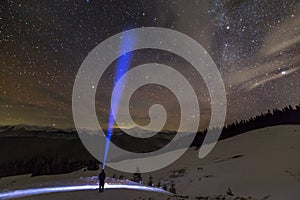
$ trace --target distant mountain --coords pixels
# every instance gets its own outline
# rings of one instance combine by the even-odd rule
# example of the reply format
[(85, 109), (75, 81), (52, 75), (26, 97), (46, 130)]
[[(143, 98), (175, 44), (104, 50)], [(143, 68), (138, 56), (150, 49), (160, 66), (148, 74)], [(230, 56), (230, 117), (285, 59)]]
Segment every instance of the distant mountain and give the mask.
[(15, 131), (21, 131), (19, 130), (26, 131), (39, 131), (54, 132), (59, 130), (60, 131), (70, 131), (73, 129), (59, 129), (54, 127), (44, 126), (36, 126), (20, 124), (18, 125), (14, 125), (0, 126), (0, 132)]
[[(84, 167), (96, 170), (98, 161), (96, 161), (84, 147), (75, 129), (59, 129), (52, 127), (43, 127), (23, 125), (14, 125), (12, 126), (0, 126), (0, 177), (20, 174), (31, 173), (35, 175), (65, 173), (80, 169)], [(249, 131), (270, 126), (292, 124), (300, 124), (300, 107), (298, 104), (296, 107), (288, 106), (281, 110), (277, 109), (268, 112), (247, 120), (243, 120), (227, 125), (223, 128), (220, 140), (235, 136)], [(111, 140), (114, 144), (128, 151), (142, 153), (151, 152), (161, 148), (170, 142), (177, 133), (174, 131), (162, 131), (149, 138), (142, 138), (132, 137), (125, 133), (129, 131), (137, 136), (143, 133), (154, 133), (151, 131), (138, 128), (123, 130), (117, 128), (113, 130), (113, 136)], [(204, 131), (198, 132), (191, 146), (200, 147), (207, 132), (205, 129)], [(84, 130), (88, 133), (92, 133), (96, 131)], [(180, 139), (178, 143), (179, 145), (175, 148), (180, 148)]]

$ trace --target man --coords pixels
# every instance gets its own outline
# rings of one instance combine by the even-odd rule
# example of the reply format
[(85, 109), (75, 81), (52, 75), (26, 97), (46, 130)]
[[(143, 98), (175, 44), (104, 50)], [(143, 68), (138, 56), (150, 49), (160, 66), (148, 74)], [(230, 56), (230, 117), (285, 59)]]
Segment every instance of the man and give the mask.
[(103, 168), (102, 170), (98, 177), (99, 179), (99, 192), (103, 192), (104, 190), (105, 177), (106, 177), (104, 170)]

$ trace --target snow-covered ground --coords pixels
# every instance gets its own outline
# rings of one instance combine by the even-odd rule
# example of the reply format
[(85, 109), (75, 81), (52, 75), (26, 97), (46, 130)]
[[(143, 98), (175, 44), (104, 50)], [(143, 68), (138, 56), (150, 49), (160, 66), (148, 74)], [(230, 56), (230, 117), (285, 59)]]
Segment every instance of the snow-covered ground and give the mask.
[[(87, 185), (65, 186), (59, 186), (47, 187), (33, 188), (17, 190), (0, 193), (0, 199), (11, 199), (31, 196), (48, 194), (55, 193), (69, 192), (80, 191), (90, 191), (88, 190), (94, 191), (98, 189), (98, 185), (96, 184), (92, 184), (94, 185)], [(165, 194), (170, 194), (170, 193), (160, 188), (150, 187), (142, 185), (133, 184), (111, 184), (105, 183), (105, 186), (106, 190), (109, 189), (121, 189), (134, 190), (152, 192), (160, 193)]]
[[(252, 197), (256, 199), (289, 199), (294, 200), (300, 199), (300, 126), (294, 125), (288, 126), (280, 126), (270, 127), (253, 131), (222, 141), (218, 142), (213, 151), (205, 158), (200, 160), (198, 157), (198, 152), (191, 148), (181, 158), (171, 165), (158, 171), (150, 173), (154, 178), (154, 182), (168, 183), (174, 181), (177, 194), (182, 197), (171, 197), (171, 199), (202, 199), (199, 197), (212, 197), (206, 199), (217, 199), (216, 195), (221, 195), (226, 199), (234, 199), (238, 196), (243, 197)], [(18, 190), (18, 189), (41, 188), (56, 186), (65, 186), (84, 185), (96, 182), (95, 176), (99, 172), (84, 172), (81, 170), (68, 174), (49, 176), (31, 177), (28, 175), (19, 176), (0, 179), (0, 193)], [(93, 190), (88, 190), (72, 192), (56, 193), (27, 197), (25, 199), (134, 199), (165, 199), (170, 198), (169, 194), (154, 191), (141, 191), (126, 189), (107, 189), (103, 194)], [(111, 169), (106, 169), (107, 176), (111, 176), (114, 174), (118, 176), (122, 174)], [(235, 197), (225, 196), (230, 189)], [(150, 174), (143, 174), (146, 182)], [(130, 185), (132, 184), (118, 182), (117, 184)]]

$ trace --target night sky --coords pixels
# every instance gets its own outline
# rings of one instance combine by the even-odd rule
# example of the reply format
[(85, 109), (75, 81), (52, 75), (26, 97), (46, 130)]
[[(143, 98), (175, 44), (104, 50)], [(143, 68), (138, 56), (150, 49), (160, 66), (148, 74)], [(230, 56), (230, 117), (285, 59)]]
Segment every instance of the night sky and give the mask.
[[(107, 38), (125, 30), (145, 26), (162, 27), (177, 30), (195, 39), (206, 49), (214, 60), (223, 78), (226, 89), (228, 105), (226, 123), (255, 116), (270, 109), (299, 104), (300, 100), (300, 29), (300, 1), (290, 0), (279, 0), (265, 1), (253, 0), (243, 1), (235, 0), (195, 1), (102, 1), (88, 0), (66, 1), (62, 0), (24, 1), (9, 1), (3, 0), (0, 6), (0, 125), (23, 124), (64, 128), (74, 127), (72, 116), (72, 89), (76, 74), (82, 62), (92, 49)], [(192, 84), (200, 102), (201, 118), (200, 127), (203, 128), (207, 125), (210, 114), (210, 99), (204, 82), (184, 59), (170, 53), (150, 49), (135, 51), (130, 68), (153, 61), (170, 65), (182, 73)], [(131, 106), (132, 117), (141, 125), (145, 125), (149, 122), (148, 107), (155, 103), (160, 103), (165, 106), (168, 112), (168, 123), (165, 128), (176, 129), (178, 122), (178, 102), (168, 89), (154, 85), (146, 85), (138, 90), (132, 97)], [(103, 125), (107, 124), (116, 60), (109, 68), (101, 79), (97, 88), (96, 105), (99, 120)], [(123, 127), (131, 127), (126, 122)]]

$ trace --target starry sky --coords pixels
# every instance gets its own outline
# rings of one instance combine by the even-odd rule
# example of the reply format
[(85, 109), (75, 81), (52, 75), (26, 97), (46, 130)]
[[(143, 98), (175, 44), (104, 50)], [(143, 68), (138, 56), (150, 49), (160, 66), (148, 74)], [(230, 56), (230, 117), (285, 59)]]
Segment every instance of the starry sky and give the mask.
[[(299, 104), (300, 100), (300, 29), (300, 1), (292, 0), (276, 0), (268, 1), (258, 0), (172, 1), (109, 1), (83, 0), (67, 1), (63, 0), (17, 1), (3, 0), (0, 7), (0, 125), (23, 124), (64, 128), (74, 127), (72, 115), (72, 90), (77, 71), (85, 58), (92, 49), (107, 38), (128, 29), (146, 26), (170, 28), (179, 31), (191, 37), (202, 45), (210, 54), (221, 73), (226, 88), (227, 98), (227, 110), (226, 123), (255, 116), (270, 109)], [(208, 125), (210, 114), (210, 98), (205, 84), (190, 64), (180, 57), (164, 51), (150, 49), (134, 51), (130, 68), (153, 61), (171, 66), (182, 73), (191, 83), (198, 97), (201, 112), (200, 129)], [(161, 103), (169, 113), (165, 129), (177, 129), (180, 114), (177, 100), (168, 89), (157, 85), (145, 85), (135, 92), (131, 99), (130, 110), (133, 119), (141, 126), (149, 123), (148, 108), (155, 103)], [(96, 109), (100, 124), (106, 126), (108, 119), (116, 60), (106, 71), (98, 84), (96, 96)], [(132, 125), (124, 123), (124, 128)]]

